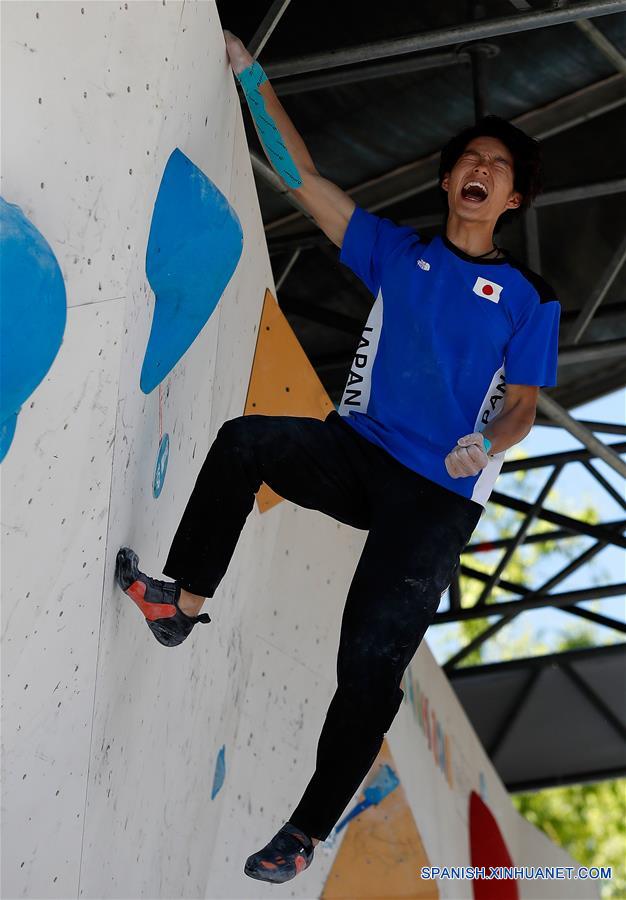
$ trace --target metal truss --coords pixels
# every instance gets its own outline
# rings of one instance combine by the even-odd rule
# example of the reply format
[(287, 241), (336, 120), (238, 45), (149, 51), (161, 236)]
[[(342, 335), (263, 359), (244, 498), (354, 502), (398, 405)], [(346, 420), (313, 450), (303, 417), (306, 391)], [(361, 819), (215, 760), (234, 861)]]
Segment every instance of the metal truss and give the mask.
[[(477, 553), (503, 548), (504, 553), (491, 573), (484, 573), (464, 564), (459, 567), (460, 573), (483, 584), (483, 589), (472, 606), (462, 604), (458, 571), (449, 590), (450, 609), (435, 616), (434, 624), (495, 616), (500, 617), (449, 659), (443, 668), (449, 674), (470, 654), (522, 612), (547, 606), (554, 606), (568, 613), (626, 634), (626, 623), (577, 606), (579, 602), (626, 594), (626, 583), (595, 586), (576, 591), (553, 593), (553, 588), (588, 562), (609, 544), (626, 549), (626, 520), (593, 525), (545, 508), (543, 504), (550, 489), (565, 466), (580, 461), (606, 491), (626, 510), (626, 499), (592, 466), (593, 450), (585, 449), (547, 455), (503, 463), (502, 473), (548, 467), (550, 472), (535, 502), (531, 503), (493, 491), (489, 502), (523, 513), (524, 517), (515, 536), (495, 541), (468, 544), (465, 553)], [(574, 535), (593, 537), (595, 541), (592, 545), (536, 589), (504, 580), (501, 575), (521, 543), (538, 543), (566, 539)], [(558, 530), (529, 535), (530, 526), (538, 519), (561, 526)], [(488, 602), (497, 585), (520, 598), (510, 601)], [(611, 445), (611, 451), (616, 455), (626, 451), (626, 442)]]
[(465, 23), (438, 30), (423, 32), (406, 37), (374, 42), (354, 47), (329, 51), (277, 62), (266, 67), (267, 76), (271, 79), (323, 70), (384, 58), (388, 58), (415, 52), (476, 41), (483, 41), (498, 36), (543, 28), (574, 21), (626, 11), (626, 3), (621, 0), (593, 0), (546, 10), (534, 11), (488, 20)]
[[(540, 678), (548, 671), (553, 675), (555, 670), (562, 673), (575, 690), (575, 696), (585, 704), (590, 704), (613, 734), (618, 746), (626, 740), (626, 728), (598, 690), (580, 671), (588, 661), (594, 663), (597, 672), (603, 662), (615, 666), (616, 660), (623, 659), (623, 648), (618, 646), (582, 649), (506, 662), (469, 667), (453, 671), (451, 679), (454, 686), (462, 689), (466, 681), (479, 683), (485, 678), (490, 679), (519, 672), (523, 674), (518, 687), (507, 699), (507, 704), (496, 731), (486, 741), (485, 749), (492, 760), (496, 759), (498, 752), (512, 735), (514, 728), (535, 698), (533, 694)], [(545, 787), (620, 777), (626, 773), (626, 764), (617, 767), (586, 771), (559, 777), (506, 780), (506, 787), (511, 792), (537, 790)]]

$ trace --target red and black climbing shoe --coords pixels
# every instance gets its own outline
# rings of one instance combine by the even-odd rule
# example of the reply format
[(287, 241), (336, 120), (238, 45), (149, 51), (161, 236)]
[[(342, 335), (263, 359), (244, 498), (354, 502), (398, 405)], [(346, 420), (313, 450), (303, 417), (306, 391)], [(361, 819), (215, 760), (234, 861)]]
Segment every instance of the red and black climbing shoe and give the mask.
[(245, 863), (244, 870), (245, 874), (256, 879), (276, 883), (281, 883), (290, 880), (302, 871), (310, 866), (314, 855), (314, 846), (311, 839), (300, 830), (287, 822), (264, 848), (250, 856)]
[(181, 589), (177, 582), (166, 582), (154, 579), (141, 572), (138, 567), (138, 556), (129, 548), (123, 548), (118, 551), (116, 560), (115, 577), (119, 586), (136, 604), (144, 615), (148, 626), (157, 640), (162, 644), (169, 647), (176, 646), (184, 641), (198, 622), (209, 623), (211, 618), (206, 613), (196, 616), (189, 616), (180, 609), (178, 605)]

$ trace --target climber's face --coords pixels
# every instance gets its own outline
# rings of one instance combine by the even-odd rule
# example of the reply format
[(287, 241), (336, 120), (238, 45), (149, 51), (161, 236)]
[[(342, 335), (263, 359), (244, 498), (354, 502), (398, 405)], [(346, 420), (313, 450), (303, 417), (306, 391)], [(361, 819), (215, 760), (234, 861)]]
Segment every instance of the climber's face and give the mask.
[(448, 193), (448, 203), (450, 212), (469, 222), (495, 222), (505, 210), (518, 208), (522, 201), (522, 195), (514, 189), (514, 162), (511, 152), (499, 139), (486, 136), (480, 136), (470, 141), (450, 172), (445, 174), (440, 186)]

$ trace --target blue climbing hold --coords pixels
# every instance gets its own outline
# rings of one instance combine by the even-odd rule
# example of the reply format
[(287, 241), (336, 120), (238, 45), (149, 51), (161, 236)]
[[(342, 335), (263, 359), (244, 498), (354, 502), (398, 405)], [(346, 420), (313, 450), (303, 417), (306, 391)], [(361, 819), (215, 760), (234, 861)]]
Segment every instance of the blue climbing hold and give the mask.
[(159, 445), (153, 480), (153, 495), (156, 500), (161, 493), (167, 470), (169, 455), (169, 449), (170, 445), (169, 436), (167, 433), (163, 435)]
[(225, 745), (222, 745), (217, 757), (214, 775), (213, 787), (212, 788), (211, 798), (213, 800), (223, 785), (225, 778)]
[(6, 456), (14, 434), (19, 410), (48, 372), (62, 343), (67, 314), (65, 285), (59, 264), (49, 244), (17, 205), (8, 203), (0, 197), (0, 322), (0, 461)]
[(400, 782), (396, 772), (387, 764), (381, 764), (380, 769), (370, 784), (364, 788), (364, 798), (334, 827), (331, 838), (335, 836), (354, 818), (371, 806), (378, 805), (382, 800), (399, 786)]
[(198, 336), (216, 307), (237, 266), (243, 247), (243, 233), (238, 217), (226, 198), (205, 174), (190, 161), (179, 149), (175, 149), (167, 162), (160, 185), (153, 213), (146, 256), (146, 275), (156, 297), (152, 325), (142, 368), (140, 386), (143, 393), (150, 393), (169, 373)]

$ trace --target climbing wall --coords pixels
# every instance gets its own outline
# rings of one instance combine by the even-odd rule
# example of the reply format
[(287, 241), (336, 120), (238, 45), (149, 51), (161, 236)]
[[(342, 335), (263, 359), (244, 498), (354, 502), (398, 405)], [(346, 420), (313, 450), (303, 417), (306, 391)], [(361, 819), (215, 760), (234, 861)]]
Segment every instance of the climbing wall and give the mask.
[[(119, 546), (132, 545), (146, 570), (158, 575), (203, 459), (222, 422), (246, 412), (324, 416), (332, 406), (270, 293), (275, 293), (237, 94), (227, 60), (216, 6), (211, 2), (20, 2), (2, 4), (2, 303), (4, 388), (0, 430), (2, 465), (2, 727), (3, 751), (2, 896), (58, 898), (260, 898), (276, 891), (243, 875), (243, 863), (289, 816), (313, 772), (316, 740), (335, 686), (335, 662), (343, 602), (365, 535), (261, 489), (220, 589), (205, 607), (214, 621), (197, 627), (182, 647), (166, 648), (154, 641), (139, 612), (113, 583), (114, 559)], [(293, 897), (366, 897), (362, 874), (371, 865), (389, 897), (453, 896), (445, 885), (411, 883), (410, 870), (419, 861), (470, 861), (470, 796), (479, 796), (502, 826), (514, 860), (524, 831), (525, 860), (543, 840), (515, 814), (450, 692), (437, 705), (461, 727), (449, 741), (451, 773), (470, 740), (473, 761), (450, 786), (443, 779), (440, 747), (435, 754), (409, 694), (380, 757), (393, 789), (344, 826), (288, 890)], [(420, 685), (445, 691), (445, 680), (424, 648)], [(377, 842), (395, 840), (405, 857), (376, 854)], [(480, 794), (479, 771), (486, 772), (487, 800)], [(221, 527), (207, 515), (206, 528)]]

